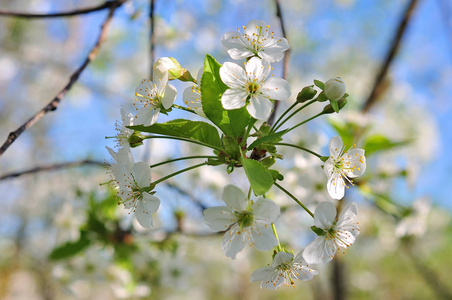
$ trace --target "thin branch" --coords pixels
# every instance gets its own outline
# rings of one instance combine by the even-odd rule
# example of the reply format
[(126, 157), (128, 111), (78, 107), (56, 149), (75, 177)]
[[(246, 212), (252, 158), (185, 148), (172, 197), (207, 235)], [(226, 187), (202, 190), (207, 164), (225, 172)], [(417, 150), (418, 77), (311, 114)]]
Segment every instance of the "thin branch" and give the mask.
[(153, 66), (155, 58), (155, 22), (154, 18), (155, 4), (155, 0), (150, 0), (150, 4), (149, 19), (150, 23), (149, 42), (149, 57), (150, 69), (149, 73), (150, 77), (149, 77), (152, 81), (153, 75)]
[(83, 161), (69, 162), (57, 164), (53, 164), (42, 166), (37, 167), (23, 171), (17, 172), (8, 173), (1, 176), (0, 177), (0, 181), (5, 179), (14, 178), (24, 175), (29, 174), (36, 173), (44, 171), (51, 171), (63, 169), (65, 168), (76, 167), (87, 165), (100, 166), (104, 167), (105, 163), (97, 161), (89, 160), (81, 160)]
[(4, 16), (24, 18), (28, 19), (47, 18), (65, 17), (69, 17), (86, 14), (106, 9), (106, 8), (110, 8), (116, 5), (119, 1), (107, 1), (97, 6), (78, 9), (66, 12), (48, 13), (49, 14), (37, 13), (13, 12), (12, 11), (0, 10), (0, 16)]
[(101, 27), (100, 33), (96, 43), (89, 53), (82, 65), (73, 73), (68, 82), (62, 90), (43, 108), (34, 115), (26, 122), (15, 131), (10, 133), (5, 143), (0, 148), (0, 157), (9, 147), (24, 131), (32, 126), (46, 114), (51, 111), (56, 110), (61, 100), (71, 88), (78, 79), (81, 74), (90, 62), (95, 59), (103, 42), (106, 38), (107, 32), (116, 9), (120, 7), (126, 0), (113, 1), (109, 8), (109, 12), (107, 17)]
[(388, 72), (389, 68), (393, 61), (395, 56), (399, 49), (401, 44), (401, 41), (406, 31), (407, 26), (419, 1), (417, 0), (411, 0), (404, 11), (400, 20), (397, 31), (394, 37), (391, 45), (387, 53), (384, 61), (379, 72), (376, 77), (373, 88), (364, 105), (362, 111), (366, 113), (379, 99), (385, 90), (387, 86), (384, 80)]
[[(276, 9), (276, 15), (280, 23), (280, 25), (283, 37), (287, 39), (286, 30), (285, 31), (284, 21), (280, 4), (279, 0), (273, 0), (275, 1)], [(289, 62), (290, 50), (290, 48), (285, 51), (285, 53), (283, 63), (283, 73), (282, 78), (285, 79), (287, 78)], [(277, 109), (279, 105), (279, 101), (275, 101), (274, 109), (267, 122), (270, 126), (271, 125), (273, 124)]]

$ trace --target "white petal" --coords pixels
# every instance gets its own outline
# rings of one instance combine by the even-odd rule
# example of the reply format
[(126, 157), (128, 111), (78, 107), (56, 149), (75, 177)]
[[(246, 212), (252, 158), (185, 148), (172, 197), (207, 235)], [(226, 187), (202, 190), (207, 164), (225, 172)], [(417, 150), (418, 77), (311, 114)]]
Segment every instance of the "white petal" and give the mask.
[(329, 148), (330, 156), (332, 156), (336, 159), (339, 155), (343, 146), (343, 144), (342, 140), (340, 136), (336, 136), (332, 138), (331, 139), (329, 143)]
[(267, 266), (259, 269), (253, 272), (250, 277), (250, 282), (263, 281), (264, 281), (268, 278), (271, 278), (272, 272), (276, 271), (272, 268)]
[(228, 110), (237, 109), (243, 107), (246, 103), (246, 99), (248, 95), (248, 93), (243, 90), (239, 89), (227, 89), (223, 94), (221, 98), (221, 102), (224, 109)]
[(157, 114), (153, 109), (153, 108), (148, 106), (137, 111), (135, 116), (134, 123), (136, 125), (140, 125), (149, 126), (153, 124), (158, 116), (158, 112)]
[(337, 239), (335, 239), (337, 246), (345, 249), (350, 246), (355, 242), (356, 238), (355, 234), (346, 230), (338, 230), (337, 232), (336, 230)]
[(224, 84), (231, 88), (236, 88), (245, 87), (246, 85), (246, 78), (247, 80), (246, 74), (244, 69), (238, 65), (234, 63), (229, 62), (225, 62), (220, 69), (219, 73), (220, 73), (221, 80), (222, 80)]
[(326, 202), (321, 202), (316, 208), (314, 214), (314, 222), (316, 227), (326, 230), (330, 228), (335, 219), (337, 213), (335, 205), (333, 203), (325, 201)]
[(196, 79), (197, 81), (198, 86), (202, 85), (201, 84), (201, 81), (204, 70), (203, 66), (202, 69), (201, 67), (199, 71), (198, 71)]
[(265, 95), (274, 100), (284, 100), (288, 99), (291, 95), (291, 91), (290, 84), (285, 80), (281, 78), (275, 77), (270, 77), (261, 88), (261, 92)]
[(204, 220), (207, 225), (214, 231), (223, 231), (228, 229), (230, 225), (231, 225), (237, 221), (235, 217), (231, 212), (229, 208), (225, 207), (212, 207), (204, 210), (203, 215), (204, 213)]
[(259, 198), (255, 203), (253, 203), (251, 207), (254, 215), (254, 218), (258, 220), (262, 220), (267, 222), (270, 223), (274, 223), (279, 216), (280, 214), (280, 209), (278, 205), (271, 200), (263, 198)]
[(250, 115), (254, 118), (260, 120), (266, 121), (269, 117), (272, 111), (273, 107), (273, 105), (271, 101), (267, 98), (263, 96), (257, 96), (257, 98), (254, 94), (250, 99), (250, 103), (247, 107), (247, 109)]
[(314, 264), (325, 263), (333, 259), (335, 252), (336, 254), (337, 247), (335, 243), (328, 239), (322, 236), (319, 236), (304, 249), (303, 253), (303, 257), (308, 264)]
[(300, 280), (303, 281), (311, 280), (314, 277), (312, 276), (318, 275), (318, 273), (317, 271), (310, 268), (311, 267), (306, 267), (304, 266), (299, 269), (296, 269), (295, 271), (298, 275), (295, 276)]
[(153, 81), (159, 94), (163, 94), (164, 90), (168, 83), (168, 72), (169, 71), (157, 68), (155, 68), (153, 74)]
[(351, 223), (353, 219), (357, 216), (358, 211), (357, 204), (353, 202), (350, 202), (343, 208), (340, 214), (338, 219), (337, 226), (340, 227), (347, 224)]
[(250, 57), (254, 55), (254, 53), (249, 50), (244, 46), (241, 48), (234, 48), (230, 49), (227, 51), (231, 58), (235, 60), (239, 60), (244, 59), (248, 57)]
[(135, 213), (138, 221), (142, 227), (147, 228), (152, 228), (153, 224), (152, 214), (156, 212), (159, 207), (160, 203), (160, 200), (156, 197), (147, 193), (143, 193), (143, 199), (138, 202)]
[(328, 178), (332, 177), (334, 170), (334, 159), (330, 157), (325, 163), (323, 168), (324, 172)]
[(148, 187), (150, 185), (151, 181), (151, 169), (149, 165), (147, 163), (143, 162), (137, 162), (133, 167), (132, 173), (137, 183), (140, 188)]
[(237, 230), (239, 229), (238, 225), (234, 225), (231, 229), (226, 232), (222, 240), (221, 247), (225, 255), (230, 258), (235, 259), (236, 255), (244, 248), (246, 239), (245, 234), (241, 231)]
[(344, 164), (353, 168), (353, 171), (351, 171), (347, 172), (347, 176), (351, 178), (353, 178), (361, 175), (365, 172), (366, 168), (366, 159), (364, 155), (364, 150), (362, 149), (350, 149), (352, 150), (346, 152), (343, 156), (344, 160)]
[(166, 85), (164, 95), (162, 99), (161, 100), (162, 105), (165, 109), (169, 109), (172, 106), (176, 99), (177, 95), (177, 91), (175, 87), (171, 85)]
[(271, 277), (266, 280), (268, 281), (262, 281), (261, 284), (261, 288), (265, 288), (270, 290), (274, 290), (281, 286), (282, 282), (283, 282), (286, 275), (286, 274), (280, 271), (276, 270), (270, 275)]
[(281, 251), (282, 252), (278, 252), (275, 256), (271, 266), (274, 268), (275, 268), (280, 265), (283, 264), (291, 263), (294, 257), (293, 254)]
[(250, 38), (254, 38), (257, 39), (257, 36), (262, 35), (260, 36), (267, 37), (268, 33), (266, 30), (267, 30), (267, 25), (264, 21), (260, 20), (250, 20), (245, 27), (244, 33), (248, 35)]
[(270, 226), (271, 225), (261, 224), (256, 224), (255, 227), (256, 230), (252, 231), (251, 233), (254, 243), (254, 245), (258, 250), (263, 251), (268, 251), (277, 246), (278, 242)]
[(157, 88), (153, 82), (148, 79), (142, 79), (137, 87), (135, 91), (135, 96), (139, 97), (143, 97), (146, 99), (153, 99), (157, 94)]
[(245, 211), (247, 207), (248, 203), (247, 197), (241, 189), (234, 185), (228, 185), (223, 189), (222, 199), (227, 205), (229, 208), (235, 211)]
[(259, 82), (265, 79), (269, 74), (271, 70), (271, 67), (269, 61), (265, 59), (263, 60), (257, 57), (252, 57), (246, 64), (245, 71), (246, 69), (246, 74), (249, 79), (254, 82), (255, 81)]
[(333, 172), (333, 176), (328, 179), (327, 185), (327, 189), (330, 196), (334, 199), (339, 200), (343, 198), (345, 194), (345, 183), (343, 179), (339, 174)]

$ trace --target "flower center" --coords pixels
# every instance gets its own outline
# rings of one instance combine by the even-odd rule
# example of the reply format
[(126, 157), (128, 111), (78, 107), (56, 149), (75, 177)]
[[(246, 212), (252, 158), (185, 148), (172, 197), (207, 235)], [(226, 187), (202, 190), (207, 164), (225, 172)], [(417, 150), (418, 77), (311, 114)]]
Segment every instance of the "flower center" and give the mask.
[(255, 81), (251, 82), (248, 82), (248, 88), (249, 94), (255, 94), (259, 91), (260, 85)]
[(243, 211), (241, 212), (236, 212), (234, 213), (237, 219), (237, 224), (238, 224), (240, 228), (245, 228), (250, 226), (253, 224), (254, 220), (253, 212), (249, 211)]

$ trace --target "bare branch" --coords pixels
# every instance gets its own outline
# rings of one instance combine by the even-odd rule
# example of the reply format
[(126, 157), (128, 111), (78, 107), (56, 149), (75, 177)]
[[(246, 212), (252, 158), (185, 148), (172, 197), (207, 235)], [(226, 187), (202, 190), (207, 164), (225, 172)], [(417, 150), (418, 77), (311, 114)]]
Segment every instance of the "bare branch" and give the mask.
[(32, 126), (48, 112), (56, 110), (61, 100), (71, 88), (73, 84), (77, 81), (79, 77), (89, 63), (96, 58), (100, 48), (106, 37), (107, 32), (116, 9), (120, 7), (126, 0), (119, 0), (111, 3), (113, 3), (109, 8), (109, 12), (107, 17), (101, 27), (100, 33), (96, 43), (89, 53), (82, 65), (73, 73), (65, 87), (43, 108), (34, 115), (26, 122), (15, 131), (10, 133), (5, 143), (0, 148), (0, 156), (4, 153), (15, 140), (27, 129)]
[[(276, 15), (279, 20), (282, 33), (283, 37), (287, 39), (282, 12), (279, 0), (273, 0), (275, 1), (276, 9)], [(287, 78), (288, 69), (290, 52), (290, 47), (289, 49), (285, 51), (285, 53), (283, 63), (283, 73), (282, 78), (285, 79)], [(271, 125), (273, 124), (277, 109), (279, 105), (279, 101), (275, 101), (274, 109), (267, 122), (270, 126)]]
[(105, 163), (97, 161), (89, 160), (81, 160), (83, 161), (69, 162), (57, 164), (53, 164), (42, 166), (37, 167), (30, 169), (18, 172), (14, 172), (5, 174), (1, 176), (0, 177), (0, 181), (5, 179), (14, 178), (18, 177), (22, 175), (36, 173), (44, 171), (51, 171), (58, 170), (71, 167), (77, 167), (87, 165), (100, 166), (104, 167)]
[(119, 4), (117, 3), (121, 1), (107, 1), (97, 6), (85, 8), (77, 9), (70, 11), (66, 12), (48, 13), (49, 14), (36, 13), (14, 12), (10, 11), (0, 10), (0, 16), (4, 16), (15, 17), (30, 19), (54, 18), (59, 17), (69, 17), (86, 14), (106, 9), (106, 8), (110, 8)]
[(386, 89), (387, 85), (384, 80), (391, 64), (400, 46), (403, 37), (406, 31), (407, 26), (412, 16), (416, 6), (418, 4), (418, 0), (411, 0), (404, 11), (400, 20), (397, 31), (394, 37), (391, 45), (379, 72), (376, 78), (374, 83), (373, 88), (364, 105), (362, 111), (367, 113), (371, 107), (376, 103)]
[(150, 0), (150, 4), (149, 19), (150, 23), (149, 42), (149, 57), (150, 69), (149, 73), (150, 77), (149, 77), (152, 81), (153, 75), (153, 66), (155, 58), (155, 20), (154, 16), (155, 6), (155, 0)]

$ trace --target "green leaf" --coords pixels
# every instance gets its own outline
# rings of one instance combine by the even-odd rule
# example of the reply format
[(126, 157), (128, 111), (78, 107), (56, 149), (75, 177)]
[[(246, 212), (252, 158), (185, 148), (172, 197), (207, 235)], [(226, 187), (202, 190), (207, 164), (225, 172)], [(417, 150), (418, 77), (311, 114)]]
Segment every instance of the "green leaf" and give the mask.
[(247, 150), (249, 150), (253, 149), (259, 145), (264, 144), (270, 144), (274, 145), (274, 144), (279, 142), (282, 140), (282, 136), (287, 133), (287, 130), (283, 130), (275, 133), (270, 134), (266, 136), (256, 139), (253, 143), (248, 146)]
[(322, 81), (316, 80), (314, 78), (314, 84), (322, 90), (324, 90), (324, 83)]
[(90, 241), (87, 237), (87, 236), (86, 232), (82, 231), (79, 240), (75, 242), (68, 242), (56, 248), (50, 253), (49, 258), (52, 260), (59, 260), (68, 258), (77, 254), (82, 251), (90, 245)]
[(243, 134), (244, 130), (248, 124), (250, 117), (245, 107), (233, 110), (225, 110), (221, 103), (221, 96), (228, 88), (221, 80), (219, 72), (221, 66), (211, 55), (206, 55), (204, 66), (204, 71), (201, 82), (201, 99), (204, 112), (209, 119), (222, 130), (225, 135), (235, 137), (239, 137)]
[(396, 142), (390, 140), (386, 137), (380, 134), (375, 134), (377, 135), (368, 136), (364, 142), (364, 146), (363, 147), (365, 150), (366, 156), (368, 156), (376, 152), (381, 151), (393, 149), (393, 148), (403, 146), (408, 144), (411, 143), (411, 140), (408, 140)]
[(166, 135), (169, 136), (186, 138), (198, 141), (211, 146), (215, 148), (222, 148), (222, 144), (219, 136), (218, 131), (215, 127), (207, 123), (199, 121), (194, 121), (183, 119), (178, 119), (163, 123), (156, 123), (152, 125), (147, 127), (142, 125), (134, 126), (129, 126), (129, 128), (143, 132)]
[(257, 161), (249, 159), (242, 158), (241, 163), (244, 169), (255, 195), (264, 195), (272, 186), (274, 182), (272, 175), (270, 174), (264, 166)]
[(330, 101), (331, 106), (336, 113), (339, 113), (339, 106), (337, 101)]

